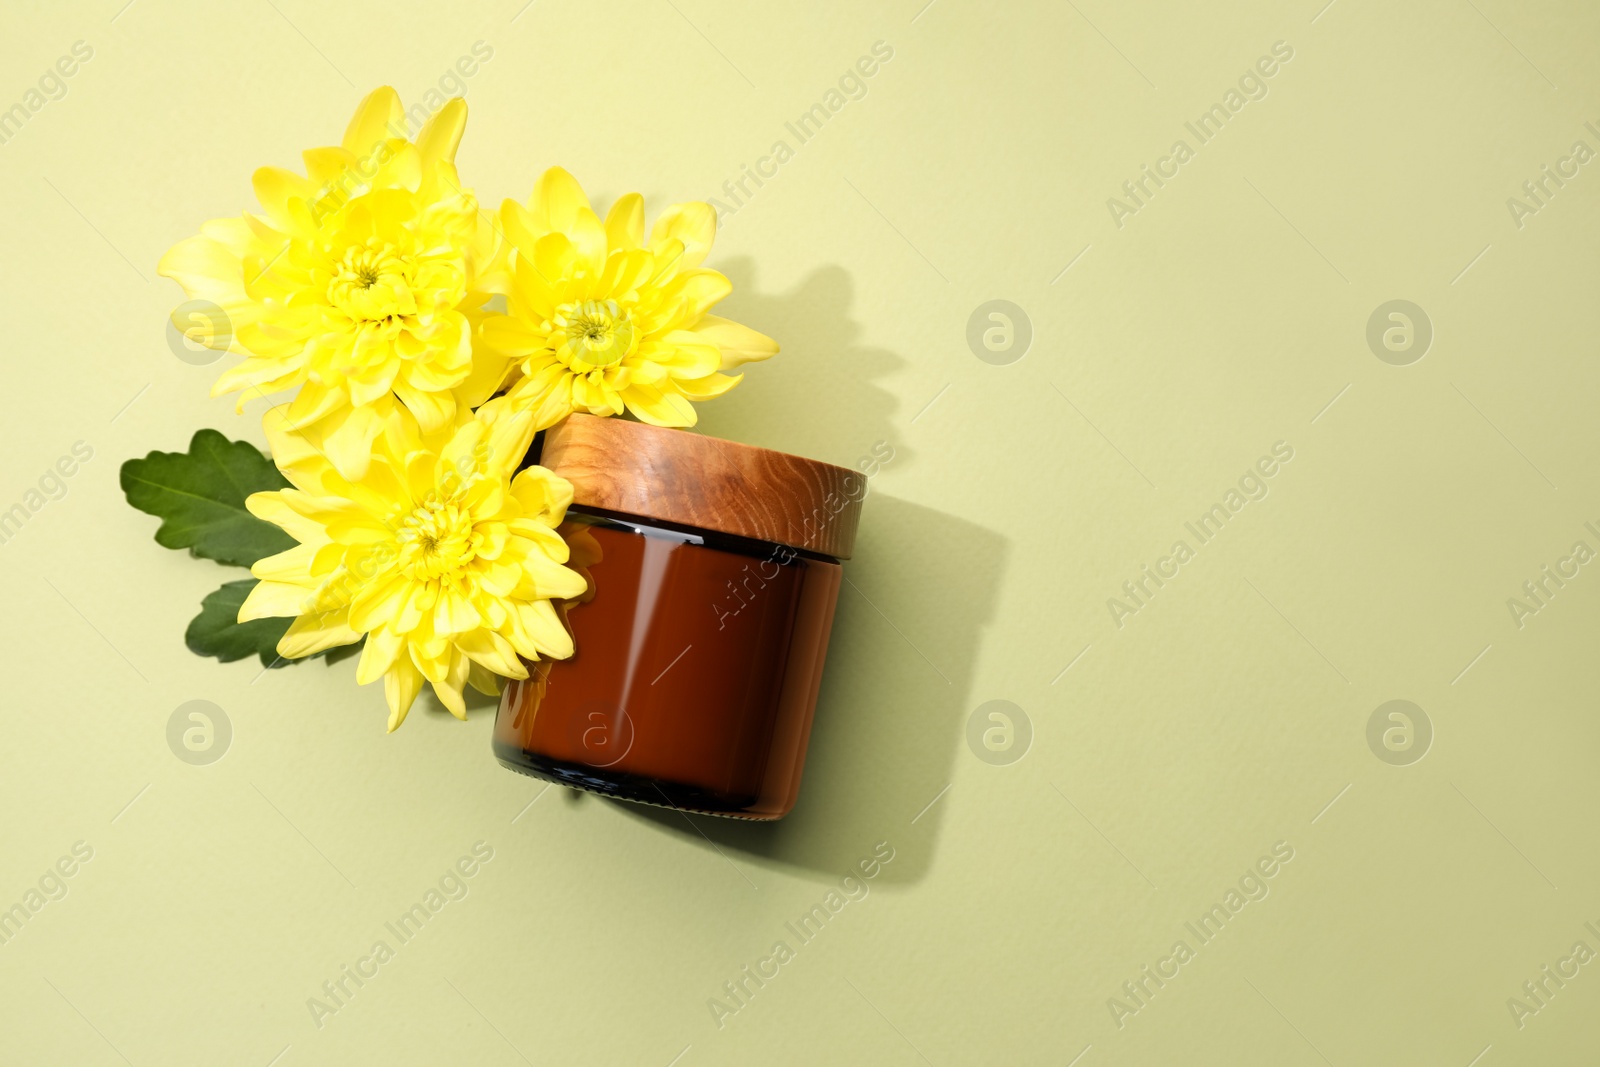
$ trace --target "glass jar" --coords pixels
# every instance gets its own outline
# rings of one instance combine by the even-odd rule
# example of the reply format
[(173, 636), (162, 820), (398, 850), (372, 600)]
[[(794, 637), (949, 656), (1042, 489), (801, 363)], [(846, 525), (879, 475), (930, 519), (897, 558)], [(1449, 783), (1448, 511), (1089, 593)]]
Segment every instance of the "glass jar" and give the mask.
[(571, 658), (530, 663), (528, 680), (508, 683), (497, 715), (493, 745), (498, 761), (514, 770), (604, 795), (704, 813), (762, 820), (782, 818), (796, 800), (842, 572), (854, 539), (866, 478), (858, 472), (689, 432), (575, 414), (546, 433), (540, 463), (573, 483), (574, 499), (561, 530), (571, 549), (570, 565), (588, 579), (585, 594), (556, 605), (577, 649)]

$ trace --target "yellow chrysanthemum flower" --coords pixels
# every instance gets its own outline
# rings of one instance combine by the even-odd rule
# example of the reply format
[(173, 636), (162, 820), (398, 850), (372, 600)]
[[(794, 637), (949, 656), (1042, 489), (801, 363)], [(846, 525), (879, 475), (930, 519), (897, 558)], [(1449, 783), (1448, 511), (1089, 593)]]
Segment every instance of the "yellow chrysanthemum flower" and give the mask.
[(527, 207), (507, 199), (500, 214), (512, 275), (507, 314), (486, 317), (480, 331), (480, 350), (516, 361), (521, 374), (508, 392), (518, 409), (533, 410), (538, 428), (549, 427), (575, 410), (603, 416), (628, 412), (656, 425), (691, 426), (697, 421), (692, 401), (720, 396), (741, 379), (723, 372), (777, 353), (775, 341), (735, 322), (705, 313), (732, 290), (730, 281), (718, 271), (700, 268), (716, 234), (716, 214), (707, 203), (674, 204), (658, 219), (645, 243), (643, 197), (630, 193), (615, 202), (602, 225), (574, 177), (558, 167), (540, 177)]
[(207, 222), (200, 234), (175, 245), (161, 260), (159, 272), (178, 281), (190, 297), (220, 305), (231, 326), (214, 345), (244, 352), (249, 358), (221, 375), (212, 395), (241, 389), (240, 409), (248, 395), (299, 388), (289, 410), (291, 421), (323, 449), (346, 477), (360, 478), (369, 447), (398, 396), (427, 432), (451, 424), (458, 407), (482, 404), (505, 375), (506, 363), (491, 358), (474, 373), (472, 330), (493, 282), (496, 248), (492, 220), (460, 185), (453, 160), (466, 121), (465, 102), (453, 98), (409, 141), (407, 119), (395, 90), (384, 87), (362, 100), (339, 146), (305, 151), (306, 177), (273, 166), (259, 169), (252, 180), (263, 212)]
[(523, 659), (568, 658), (574, 647), (550, 600), (580, 596), (587, 586), (582, 576), (566, 566), (568, 547), (556, 530), (572, 498), (572, 485), (537, 465), (514, 474), (535, 435), (531, 413), (513, 411), (504, 397), (487, 403), (474, 415), (461, 408), (451, 424), (428, 433), (399, 405), (383, 418), (363, 480), (349, 481), (305, 437), (289, 430), (289, 404), (270, 410), (264, 422), (275, 461), (295, 488), (250, 495), (245, 503), (252, 513), (285, 529), (300, 545), (257, 562), (251, 572), (260, 580), (239, 611), (239, 621), (289, 615), (298, 616), (278, 644), (279, 654), (294, 659), (367, 637), (356, 676), (362, 685), (383, 676), (391, 731), (403, 721), (425, 678), (451, 713), (464, 719), (463, 685), (496, 694), (500, 678), (527, 678)]

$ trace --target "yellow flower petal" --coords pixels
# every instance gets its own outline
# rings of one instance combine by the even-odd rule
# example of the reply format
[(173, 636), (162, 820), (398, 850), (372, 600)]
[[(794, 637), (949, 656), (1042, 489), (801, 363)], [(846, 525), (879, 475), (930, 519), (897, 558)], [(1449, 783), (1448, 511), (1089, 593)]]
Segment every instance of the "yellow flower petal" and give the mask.
[(517, 473), (511, 484), (513, 494), (522, 505), (526, 514), (547, 526), (553, 528), (562, 522), (573, 498), (573, 486), (569, 481), (540, 466), (531, 466)]
[(695, 425), (697, 416), (692, 404), (675, 390), (668, 391), (645, 386), (636, 386), (624, 392), (623, 397), (629, 410), (642, 421), (658, 426), (687, 427)]
[(545, 337), (526, 324), (509, 316), (497, 315), (488, 317), (483, 323), (479, 335), (483, 344), (495, 353), (509, 357), (524, 357), (545, 347)]
[(417, 419), (424, 433), (432, 433), (449, 426), (457, 410), (455, 398), (450, 392), (433, 392), (417, 388), (408, 382), (396, 380), (395, 393)]
[(384, 675), (385, 697), (390, 710), (387, 728), (392, 733), (404, 721), (422, 686), (423, 677), (407, 656), (401, 656)]
[(449, 100), (421, 129), (415, 143), (425, 169), (438, 162), (453, 163), (464, 129), (467, 116), (467, 107), (463, 98), (456, 97)]
[(473, 408), (481, 406), (502, 387), (514, 368), (515, 362), (511, 356), (484, 347), (474, 347), (471, 374), (454, 388), (458, 406)]
[(357, 668), (357, 684), (366, 685), (382, 677), (392, 669), (399, 658), (406, 653), (406, 643), (403, 636), (384, 626), (369, 632)]
[(299, 584), (309, 588), (314, 585), (310, 570), (318, 545), (314, 544), (300, 544), (292, 548), (257, 561), (251, 568), (251, 575), (263, 581), (270, 581)]
[(677, 305), (677, 313), (673, 318), (672, 325), (686, 328), (699, 321), (708, 309), (731, 292), (732, 286), (728, 279), (717, 271), (701, 268), (681, 272), (666, 286), (662, 296), (663, 302)]
[(486, 440), (488, 447), (484, 459), (486, 466), (509, 479), (526, 455), (536, 432), (532, 413), (514, 410), (508, 401), (493, 401), (480, 412), (480, 419), (491, 428)]
[(707, 314), (689, 330), (702, 340), (717, 346), (721, 354), (720, 369), (724, 371), (736, 369), (746, 363), (765, 360), (778, 353), (779, 344), (769, 337), (739, 323), (713, 315)]
[(375, 90), (362, 100), (348, 126), (341, 143), (342, 148), (358, 157), (366, 152), (378, 141), (398, 135), (391, 130), (405, 131), (406, 121), (399, 96), (392, 87), (384, 86)]
[(678, 240), (684, 248), (678, 262), (681, 268), (697, 267), (709, 252), (716, 234), (716, 213), (710, 205), (702, 202), (688, 202), (670, 206), (660, 216), (652, 229), (651, 249), (664, 248), (669, 240)]
[(254, 173), (252, 181), (255, 193), (270, 219), (283, 230), (293, 225), (289, 207), (290, 201), (294, 199), (305, 201), (313, 200), (317, 192), (316, 184), (303, 177), (278, 167), (261, 167)]
[(371, 443), (381, 430), (381, 421), (372, 406), (346, 408), (328, 417), (332, 427), (323, 440), (324, 453), (339, 474), (352, 481), (361, 479), (364, 475), (371, 457)]
[(681, 379), (676, 382), (677, 389), (686, 397), (693, 401), (698, 401), (712, 399), (722, 395), (731, 389), (742, 380), (742, 375), (726, 375), (719, 372), (701, 378), (691, 379)]
[(434, 609), (433, 626), (436, 633), (443, 635), (450, 635), (470, 633), (478, 628), (483, 622), (482, 616), (467, 598), (455, 590), (446, 588), (441, 591)]
[(518, 647), (519, 653), (529, 659), (536, 659), (541, 655), (559, 659), (570, 657), (573, 651), (572, 638), (547, 600), (530, 604), (518, 603), (516, 613), (518, 631), (528, 647)]
[(280, 491), (256, 492), (246, 498), (245, 505), (252, 515), (281, 527), (299, 542), (309, 545), (314, 549), (329, 540), (323, 523), (303, 515), (291, 507)]
[[(397, 572), (385, 574), (382, 579), (364, 585), (351, 599), (349, 609), (349, 624), (353, 630), (370, 633), (382, 630), (398, 616), (411, 591), (410, 582)], [(376, 668), (376, 674), (388, 668), (386, 662), (383, 667)]]
[(463, 696), (463, 690), (470, 674), (471, 662), (465, 655), (452, 649), (447, 674), (443, 680), (431, 679), (435, 693), (448, 710), (459, 720), (465, 721), (467, 717)]
[(241, 257), (238, 252), (203, 234), (188, 238), (168, 250), (158, 262), (158, 273), (179, 282), (188, 297), (209, 300), (217, 304), (243, 298)]
[(457, 647), (475, 663), (496, 675), (503, 677), (521, 679), (528, 677), (526, 669), (521, 663), (513, 646), (509, 640), (490, 630), (480, 630), (457, 641)]
[(644, 207), (642, 195), (630, 192), (619, 198), (612, 206), (607, 215), (605, 222), (606, 237), (610, 251), (639, 249), (642, 245), (644, 233)]
[(543, 173), (536, 183), (529, 203), (535, 235), (540, 236), (554, 232), (568, 234), (577, 222), (580, 211), (593, 213), (588, 200), (578, 183), (569, 172), (559, 167), (551, 167)]
[(305, 610), (310, 590), (303, 586), (289, 583), (263, 580), (258, 582), (248, 595), (239, 610), (236, 622), (243, 623), (264, 618), (290, 616), (296, 616)]
[[(479, 692), (488, 696), (499, 696), (503, 688), (502, 678), (494, 673), (474, 663), (469, 673), (468, 683)], [(522, 674), (514, 674), (506, 676), (520, 679), (528, 677), (527, 671), (519, 662), (517, 665)]]
[(542, 387), (536, 378), (523, 379), (511, 392), (514, 402), (524, 405), (533, 413), (535, 429), (542, 430), (554, 425), (571, 414), (574, 409), (572, 399), (573, 376), (566, 374), (555, 376), (555, 381)]
[(713, 344), (705, 343), (696, 335), (688, 331), (677, 330), (666, 333), (661, 340), (641, 349), (641, 357), (669, 369), (674, 379), (691, 379), (704, 377), (719, 370), (721, 357), (719, 348)]
[(340, 610), (321, 614), (309, 614), (298, 616), (278, 643), (277, 652), (286, 658), (297, 659), (331, 648), (353, 643), (361, 639), (361, 635), (346, 625), (347, 611)]

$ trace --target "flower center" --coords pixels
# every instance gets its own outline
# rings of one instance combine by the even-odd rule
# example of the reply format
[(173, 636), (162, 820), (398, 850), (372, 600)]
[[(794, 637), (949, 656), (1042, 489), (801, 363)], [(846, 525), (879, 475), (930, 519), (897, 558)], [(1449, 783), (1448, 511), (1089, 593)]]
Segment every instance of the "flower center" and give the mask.
[(454, 572), (467, 564), (475, 557), (478, 540), (470, 513), (454, 504), (431, 501), (413, 510), (402, 522), (398, 536), (400, 568), (407, 578), (420, 581), (430, 580)]
[(328, 301), (355, 321), (380, 322), (396, 317), (416, 314), (416, 302), (411, 288), (413, 264), (392, 245), (371, 239), (363, 244), (349, 247), (332, 265), (328, 291)]
[(622, 361), (633, 349), (636, 331), (627, 313), (613, 300), (563, 304), (558, 309), (554, 320), (560, 339), (558, 354), (567, 362), (580, 370), (612, 366)]

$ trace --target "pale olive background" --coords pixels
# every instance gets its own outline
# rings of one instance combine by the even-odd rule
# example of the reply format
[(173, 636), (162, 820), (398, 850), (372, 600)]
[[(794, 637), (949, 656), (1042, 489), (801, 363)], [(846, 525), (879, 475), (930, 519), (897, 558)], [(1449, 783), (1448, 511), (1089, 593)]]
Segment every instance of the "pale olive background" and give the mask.
[[(1506, 602), (1600, 523), (1595, 418), (1600, 163), (1590, 163), (1519, 229), (1505, 203), (1600, 121), (1600, 9), (1586, 2), (1267, 0), (1240, 3), (742, 4), (721, 0), (451, 5), (105, 0), (7, 9), (0, 107), (10, 107), (80, 39), (94, 54), (0, 151), (5, 341), (3, 510), (81, 440), (94, 455), (0, 552), (6, 709), (0, 755), (0, 908), (16, 902), (79, 840), (94, 856), (0, 953), (0, 1061), (9, 1064), (1018, 1064), (1586, 1065), (1600, 1059), (1600, 963), (1590, 963), (1519, 1030), (1505, 1002), (1600, 925), (1596, 703), (1600, 565), (1589, 564), (1519, 630)], [(889, 442), (847, 574), (800, 807), (780, 826), (732, 825), (583, 797), (502, 771), (489, 756), (490, 706), (462, 725), (430, 705), (388, 737), (381, 691), (354, 687), (354, 662), (273, 670), (194, 658), (181, 637), (203, 594), (236, 573), (155, 546), (155, 521), (122, 503), (118, 465), (209, 426), (259, 442), (259, 399), (241, 415), (207, 393), (220, 369), (175, 359), (164, 323), (181, 292), (154, 272), (159, 254), (207, 220), (251, 207), (250, 171), (337, 139), (362, 93), (387, 82), (414, 102), (481, 41), (494, 53), (470, 78), (462, 172), (486, 204), (525, 196), (542, 167), (567, 166), (600, 204), (638, 188), (651, 206), (714, 196), (783, 138), (795, 155), (725, 223), (710, 261), (738, 285), (721, 310), (782, 340), (784, 353), (702, 412), (706, 432), (849, 465)], [(1106, 603), (1168, 548), (1278, 440), (1295, 458), (1143, 608), (1118, 628)], [(1106, 201), (1159, 157), (1278, 40), (1294, 57), (1121, 229)], [(320, 1029), (306, 1002), (357, 960), (479, 840), (494, 859)], [(1424, 308), (1435, 336), (1421, 361), (1394, 367), (1367, 347), (1368, 316), (1392, 299)], [(1422, 707), (1435, 735), (1421, 762), (1397, 767), (1368, 749), (1368, 717), (1396, 698)], [(1020, 361), (994, 366), (968, 348), (968, 316), (997, 298), (1026, 311), (1034, 340)], [(195, 767), (168, 748), (168, 717), (194, 699), (223, 708), (233, 735), (221, 760)], [(1024, 758), (999, 766), (968, 748), (968, 715), (992, 699), (1020, 706), (1033, 728)], [(1280, 840), (1295, 856), (1209, 946), (1185, 930)], [(884, 840), (896, 858), (808, 945), (784, 929)], [(785, 129), (881, 40), (894, 54), (808, 144)], [(1120, 1029), (1106, 1003), (1183, 937), (1198, 954)], [(782, 938), (798, 954), (719, 1030), (707, 1002)]]

